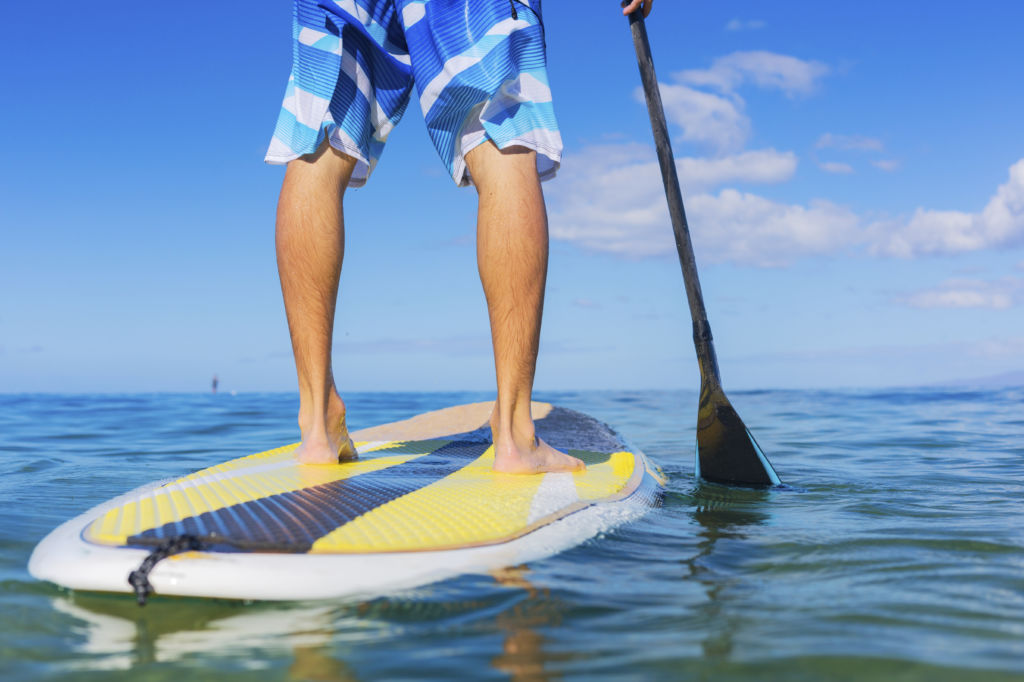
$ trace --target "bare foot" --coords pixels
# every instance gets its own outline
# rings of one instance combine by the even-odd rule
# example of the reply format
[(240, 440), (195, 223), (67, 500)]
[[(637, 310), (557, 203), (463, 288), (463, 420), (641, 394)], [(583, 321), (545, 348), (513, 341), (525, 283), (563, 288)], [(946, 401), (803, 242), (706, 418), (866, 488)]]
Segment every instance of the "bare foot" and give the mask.
[(331, 439), (325, 440), (304, 440), (294, 452), (296, 460), (303, 464), (334, 464), (357, 459), (358, 455), (353, 442), (345, 432), (343, 439), (335, 440)]
[(294, 452), (295, 459), (304, 464), (336, 464), (340, 462), (357, 459), (358, 455), (353, 442), (349, 436), (345, 418), (345, 404), (335, 392), (329, 400), (326, 416), (317, 420), (315, 414), (307, 413), (304, 405), (300, 411), (299, 422), (303, 440)]
[(559, 451), (540, 439), (529, 428), (529, 434), (523, 433), (516, 434), (508, 433), (503, 436), (496, 427), (497, 419), (492, 417), (492, 430), (495, 458), (493, 467), (495, 471), (513, 474), (531, 474), (549, 472), (566, 472), (581, 471), (586, 468), (582, 460)]

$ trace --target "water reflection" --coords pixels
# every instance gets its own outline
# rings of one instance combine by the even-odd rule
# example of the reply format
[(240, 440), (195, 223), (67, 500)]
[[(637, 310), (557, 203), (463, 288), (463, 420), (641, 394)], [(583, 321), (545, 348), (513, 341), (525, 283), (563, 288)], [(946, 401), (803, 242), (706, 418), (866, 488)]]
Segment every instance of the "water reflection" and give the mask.
[(355, 682), (359, 679), (344, 661), (331, 655), (331, 650), (325, 645), (320, 646), (296, 647), (294, 651), (294, 660), (288, 671), (288, 678), (298, 680), (344, 682)]
[(496, 618), (496, 625), (504, 634), (502, 652), (491, 660), (491, 665), (498, 670), (508, 674), (512, 682), (553, 679), (546, 664), (566, 660), (567, 654), (553, 653), (545, 650), (546, 639), (535, 628), (560, 626), (562, 622), (562, 608), (547, 588), (537, 588), (526, 577), (530, 570), (524, 565), (506, 568), (491, 574), (500, 585), (522, 589), (526, 596), (510, 608), (498, 614)]
[[(254, 672), (273, 666), (280, 673), (285, 662), (288, 679), (358, 681), (354, 667), (401, 674), (416, 674), (397, 649), (392, 659), (368, 661), (358, 647), (378, 639), (393, 640), (397, 630), (412, 642), (420, 630), (435, 631), (440, 626), (481, 635), (474, 646), (493, 653), (489, 660), (494, 669), (515, 681), (552, 679), (552, 665), (567, 658), (567, 654), (546, 651), (548, 640), (539, 630), (561, 625), (565, 606), (546, 589), (531, 584), (525, 565), (495, 571), (489, 578), (471, 576), (465, 584), (447, 584), (414, 598), (382, 598), (359, 603), (256, 603), (175, 598), (153, 601), (143, 610), (125, 596), (81, 593), (60, 594), (52, 599), (53, 609), (74, 619), (73, 655), (66, 664), (71, 671), (136, 670), (159, 664), (217, 659)], [(460, 666), (456, 660), (438, 663), (450, 671)]]
[[(130, 599), (113, 595), (69, 594), (52, 599), (55, 610), (73, 617), (82, 624), (74, 630), (79, 637), (74, 646), (76, 653), (88, 655), (76, 658), (71, 665), (72, 669), (109, 670), (127, 670), (155, 663), (175, 662), (197, 656), (232, 657), (243, 651), (275, 652), (290, 648), (294, 653), (297, 676), (312, 679), (355, 679), (340, 661), (329, 661), (327, 645), (333, 642), (338, 615), (344, 616), (344, 610), (336, 605), (304, 604), (270, 604), (246, 605), (240, 602), (187, 600), (154, 601), (142, 610)], [(316, 676), (327, 669), (334, 671), (327, 677)], [(259, 658), (255, 658), (252, 667), (257, 668)]]
[(768, 490), (728, 487), (711, 484), (702, 484), (694, 491), (693, 496), (696, 507), (692, 514), (699, 527), (696, 554), (685, 562), (689, 570), (690, 578), (700, 583), (705, 591), (706, 601), (697, 607), (697, 616), (702, 622), (707, 634), (701, 643), (704, 656), (715, 661), (732, 658), (735, 639), (743, 627), (746, 618), (741, 608), (732, 608), (736, 601), (743, 602), (742, 593), (750, 589), (750, 571), (744, 567), (760, 553), (758, 546), (746, 538), (751, 527), (766, 524), (770, 516), (764, 511), (772, 492)]

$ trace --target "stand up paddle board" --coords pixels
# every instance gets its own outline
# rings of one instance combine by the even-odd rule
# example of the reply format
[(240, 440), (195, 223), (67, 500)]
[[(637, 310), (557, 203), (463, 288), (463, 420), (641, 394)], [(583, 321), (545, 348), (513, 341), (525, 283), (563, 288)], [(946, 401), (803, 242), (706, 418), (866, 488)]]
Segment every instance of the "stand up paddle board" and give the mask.
[(360, 459), (336, 465), (299, 465), (293, 457), (295, 444), (228, 461), (169, 482), (154, 482), (101, 505), (58, 527), (39, 543), (31, 557), (28, 570), (34, 577), (76, 590), (136, 593), (142, 603), (149, 594), (268, 600), (293, 600), (377, 595), (421, 585), (464, 573), (484, 572), (546, 557), (574, 546), (607, 529), (640, 516), (659, 501), (664, 478), (645, 456), (602, 422), (581, 413), (539, 402), (532, 405), (538, 436), (586, 462), (585, 472), (514, 475), (493, 472), (493, 449), (487, 424), (493, 403), (478, 403), (448, 408), (352, 433)]

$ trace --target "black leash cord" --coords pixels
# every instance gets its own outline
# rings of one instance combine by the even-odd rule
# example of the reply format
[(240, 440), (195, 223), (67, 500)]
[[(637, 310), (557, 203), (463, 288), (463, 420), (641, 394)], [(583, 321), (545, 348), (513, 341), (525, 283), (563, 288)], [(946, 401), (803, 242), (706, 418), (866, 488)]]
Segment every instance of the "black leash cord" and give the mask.
[(139, 606), (145, 606), (148, 595), (155, 593), (148, 576), (157, 563), (170, 556), (188, 551), (197, 551), (203, 549), (203, 543), (197, 536), (185, 534), (167, 540), (160, 544), (147, 556), (136, 570), (131, 572), (128, 577), (128, 583), (134, 590)]

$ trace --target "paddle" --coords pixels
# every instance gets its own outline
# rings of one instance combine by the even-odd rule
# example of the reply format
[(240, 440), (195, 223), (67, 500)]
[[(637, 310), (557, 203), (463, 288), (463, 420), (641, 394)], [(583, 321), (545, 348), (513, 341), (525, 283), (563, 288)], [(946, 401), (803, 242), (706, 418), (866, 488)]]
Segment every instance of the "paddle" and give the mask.
[[(778, 485), (781, 481), (723, 391), (710, 328), (703, 300), (674, 160), (669, 138), (642, 11), (638, 9), (628, 16), (650, 118), (693, 325), (693, 338), (701, 376), (701, 387), (698, 411), (696, 477), (712, 482), (741, 485)], [(623, 8), (629, 4), (627, 0), (622, 3)]]

